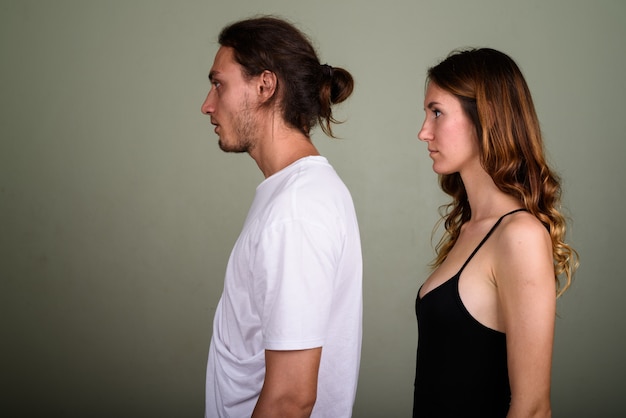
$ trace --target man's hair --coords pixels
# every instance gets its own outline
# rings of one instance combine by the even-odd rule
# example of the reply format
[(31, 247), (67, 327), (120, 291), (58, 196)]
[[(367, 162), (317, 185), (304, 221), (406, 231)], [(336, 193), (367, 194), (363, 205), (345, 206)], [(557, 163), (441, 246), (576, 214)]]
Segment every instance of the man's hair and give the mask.
[[(428, 70), (427, 80), (458, 98), (465, 113), (473, 123), (477, 134), (481, 164), (500, 190), (520, 200), (528, 211), (537, 217), (548, 228), (552, 241), (556, 280), (562, 273), (566, 280), (559, 290), (563, 291), (570, 285), (571, 276), (577, 265), (577, 252), (564, 242), (566, 223), (560, 211), (561, 186), (559, 177), (550, 169), (545, 158), (541, 131), (530, 91), (519, 67), (508, 55), (493, 49), (481, 48), (454, 51), (444, 60)], [(460, 233), (461, 226), (470, 219), (471, 213), (466, 191), (459, 174), (440, 175), (440, 184), (443, 190), (453, 198), (444, 217), (446, 233), (438, 245), (438, 253), (434, 266), (441, 264), (456, 241)]]
[(262, 16), (233, 23), (223, 28), (218, 39), (221, 46), (233, 48), (235, 60), (243, 67), (244, 75), (248, 77), (257, 76), (267, 70), (274, 73), (278, 80), (276, 94), (266, 105), (279, 104), (284, 121), (308, 136), (317, 122), (326, 134), (333, 137), (331, 123), (337, 123), (332, 114), (331, 106), (347, 99), (352, 92), (354, 83), (351, 74), (343, 68), (332, 67), (326, 64), (322, 65), (309, 39), (300, 31), (291, 24), (281, 19), (269, 16)]

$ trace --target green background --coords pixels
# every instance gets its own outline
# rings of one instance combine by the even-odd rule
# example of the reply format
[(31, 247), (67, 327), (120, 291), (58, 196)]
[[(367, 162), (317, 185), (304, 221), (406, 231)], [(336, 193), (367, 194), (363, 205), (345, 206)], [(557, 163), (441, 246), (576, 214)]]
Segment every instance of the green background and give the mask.
[(553, 373), (553, 409), (555, 417), (623, 417), (626, 373), (625, 276), (623, 268), (625, 224), (626, 88), (626, 1), (581, 1), (424, 1), (290, 0), (242, 1), (159, 0), (73, 1), (3, 0), (0, 4), (0, 197), (1, 415), (9, 417), (200, 417), (203, 413), (205, 368), (213, 314), (221, 291), (227, 259), (262, 175), (249, 156), (222, 154), (208, 119), (199, 108), (209, 88), (207, 75), (217, 48), (216, 36), (226, 23), (259, 13), (273, 13), (292, 20), (313, 39), (323, 62), (349, 69), (357, 80), (353, 97), (336, 111), (347, 122), (335, 129), (342, 140), (332, 141), (316, 130), (314, 141), (335, 167), (352, 192), (360, 221), (364, 258), (364, 341), (355, 417), (405, 417), (410, 415), (417, 335), (413, 301), (434, 254), (431, 237), (438, 206), (448, 200), (440, 191), (424, 144), (415, 139), (423, 118), (424, 71), (456, 47), (487, 46), (507, 51), (521, 66), (533, 93), (551, 163), (563, 179), (565, 207), (573, 222), (569, 237), (582, 259), (573, 287), (559, 301)]

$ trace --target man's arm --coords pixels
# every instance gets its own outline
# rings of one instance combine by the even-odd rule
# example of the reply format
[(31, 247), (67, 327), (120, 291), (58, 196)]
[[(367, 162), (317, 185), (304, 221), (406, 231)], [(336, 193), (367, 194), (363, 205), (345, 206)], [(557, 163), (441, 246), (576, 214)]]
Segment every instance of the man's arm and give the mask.
[(253, 418), (276, 417), (309, 417), (316, 401), (318, 376), (322, 347), (304, 350), (286, 351), (265, 350), (266, 372), (264, 383), (257, 403), (252, 416)]

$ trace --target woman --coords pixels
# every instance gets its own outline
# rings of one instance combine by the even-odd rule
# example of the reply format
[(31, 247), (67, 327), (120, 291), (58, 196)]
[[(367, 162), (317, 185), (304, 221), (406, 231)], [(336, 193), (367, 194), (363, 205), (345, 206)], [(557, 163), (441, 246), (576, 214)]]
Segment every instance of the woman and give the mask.
[(455, 52), (429, 70), (424, 105), (426, 116), (418, 137), (426, 143), (443, 191), (453, 197), (443, 216), (445, 232), (437, 247), (437, 256), (433, 263), (434, 271), (420, 288), (416, 302), (419, 336), (413, 417), (550, 417), (550, 383), (556, 299), (570, 284), (578, 259), (575, 251), (565, 243), (565, 219), (559, 211), (560, 182), (546, 163), (539, 124), (529, 90), (519, 68), (511, 58), (496, 50), (483, 48)]

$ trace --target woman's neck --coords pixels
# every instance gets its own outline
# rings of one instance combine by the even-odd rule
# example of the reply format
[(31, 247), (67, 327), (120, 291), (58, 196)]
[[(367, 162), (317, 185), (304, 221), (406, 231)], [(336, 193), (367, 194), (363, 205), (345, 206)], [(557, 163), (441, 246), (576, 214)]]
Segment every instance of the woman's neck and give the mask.
[(482, 169), (475, 172), (470, 175), (462, 176), (462, 178), (466, 191), (473, 221), (478, 221), (489, 218), (498, 217), (507, 212), (518, 208), (523, 207), (522, 203), (514, 197), (500, 190), (496, 185), (492, 178)]

